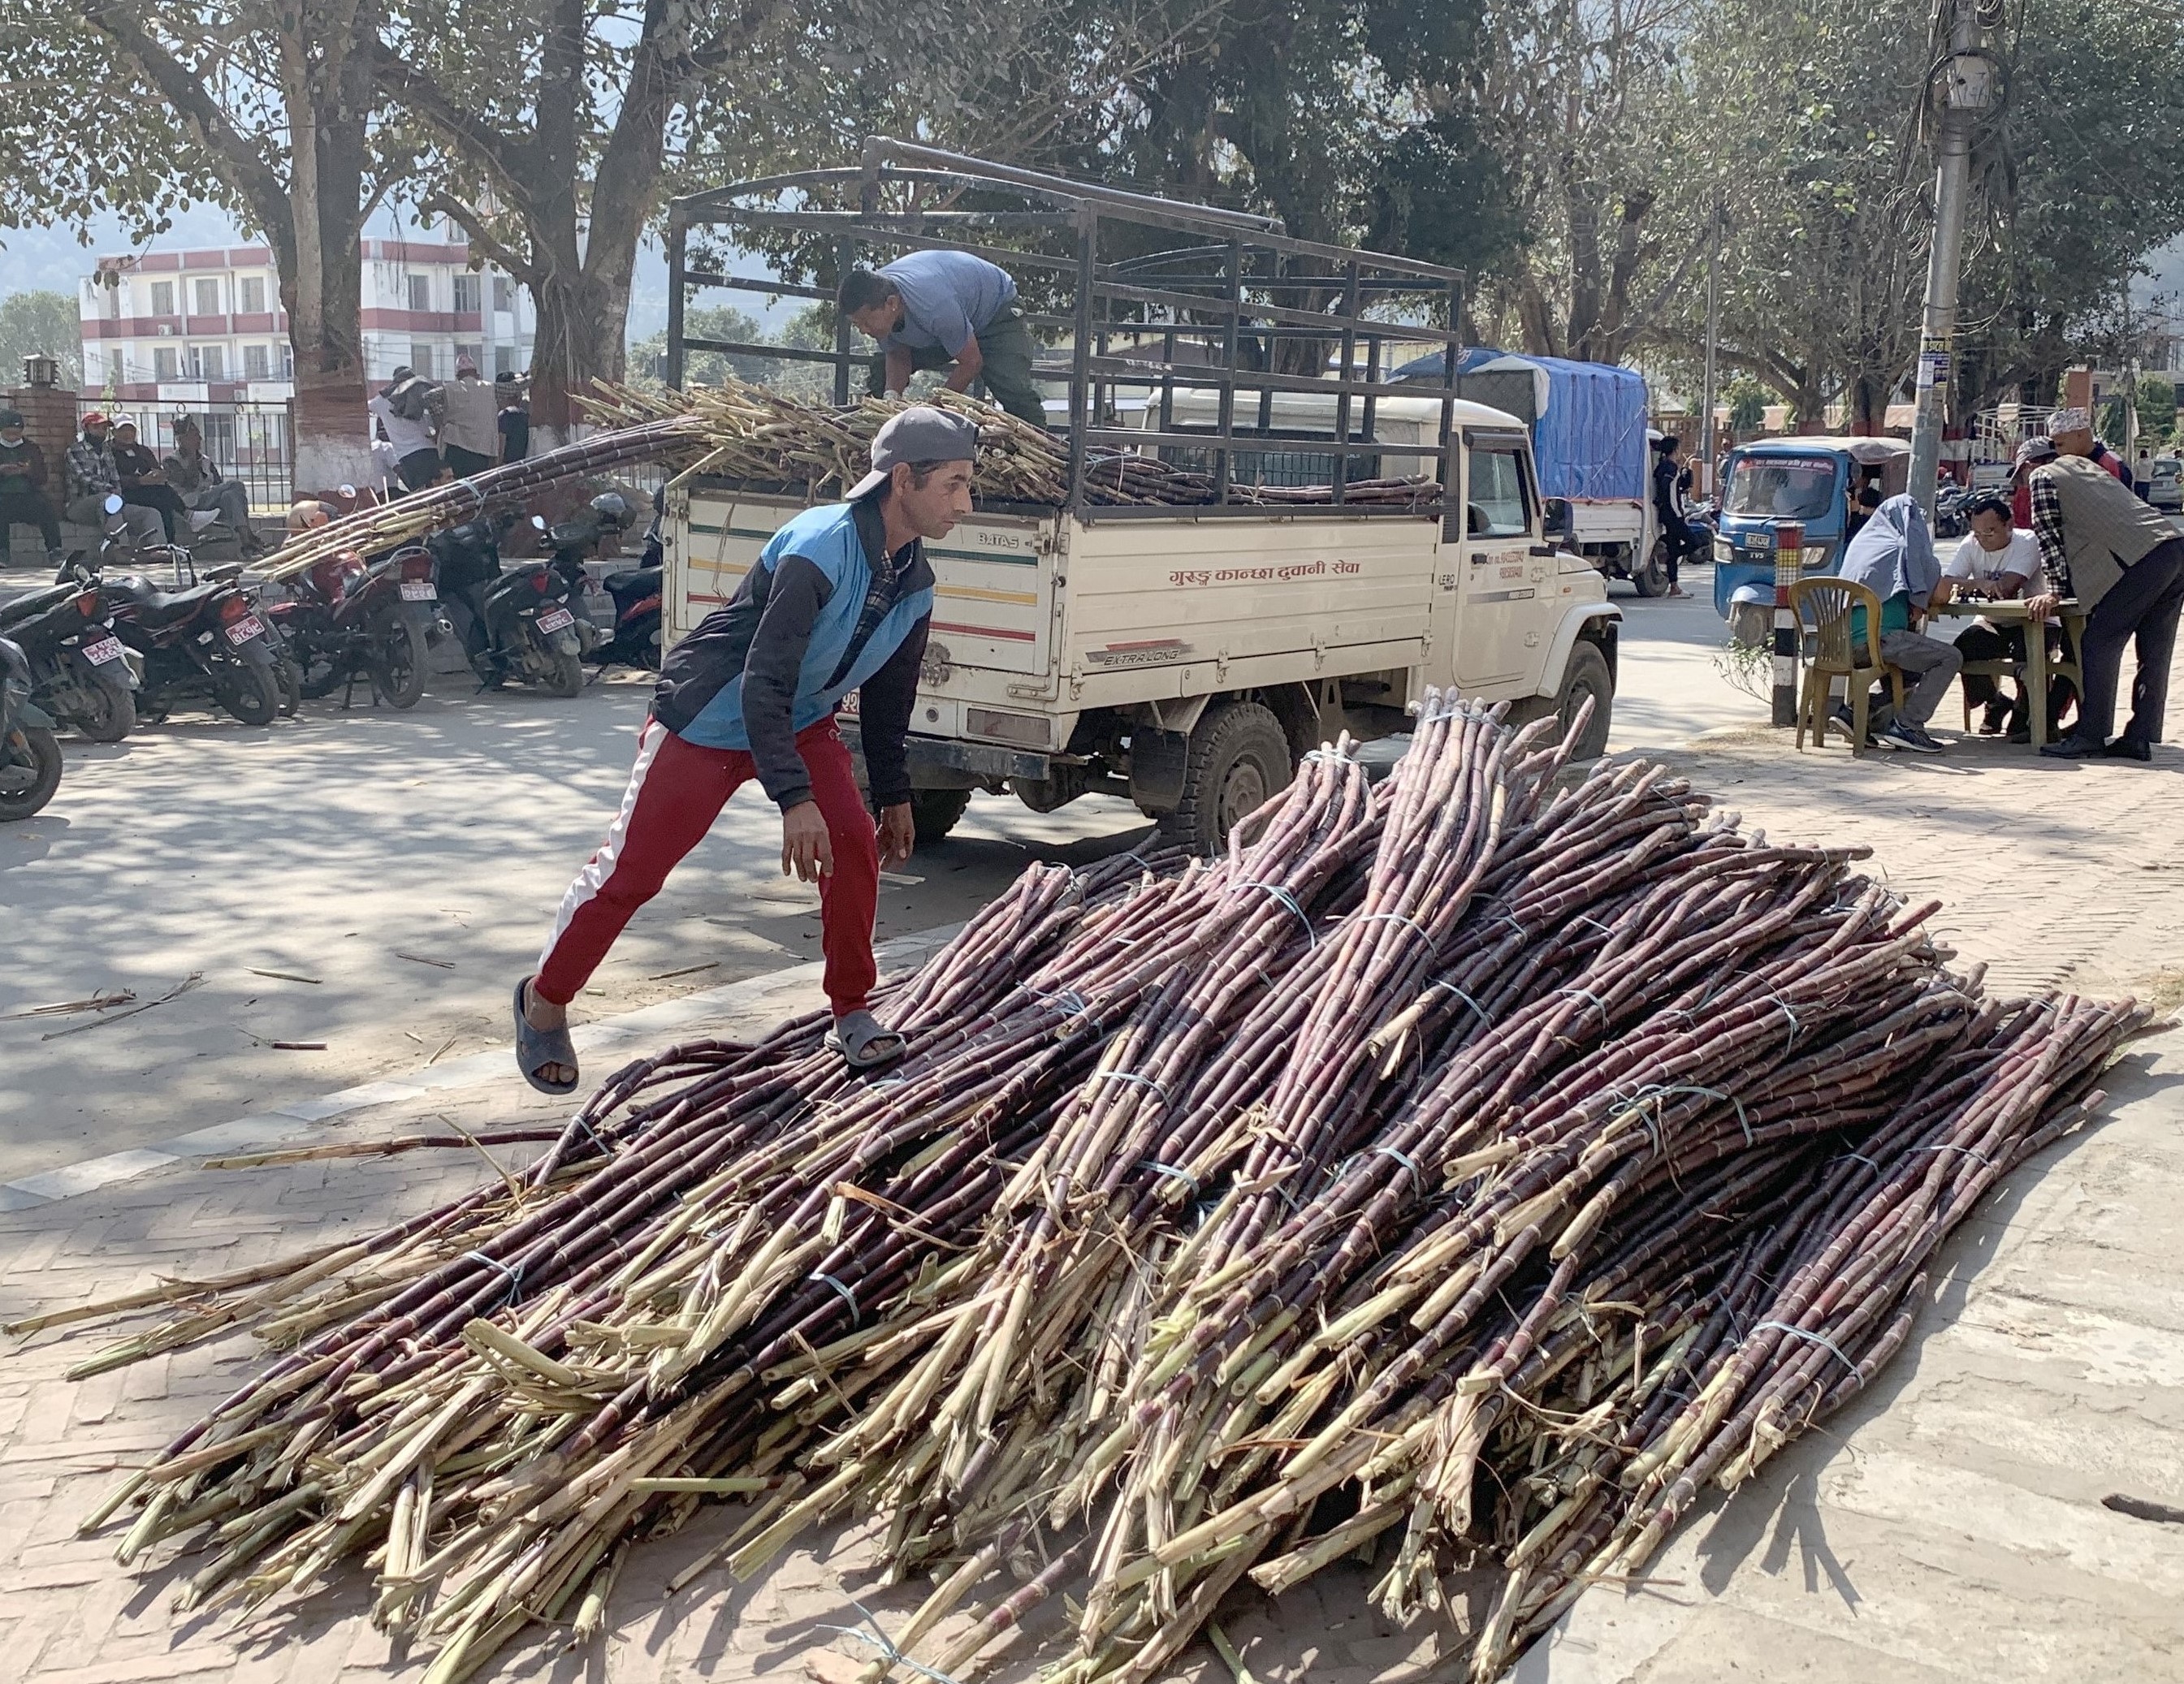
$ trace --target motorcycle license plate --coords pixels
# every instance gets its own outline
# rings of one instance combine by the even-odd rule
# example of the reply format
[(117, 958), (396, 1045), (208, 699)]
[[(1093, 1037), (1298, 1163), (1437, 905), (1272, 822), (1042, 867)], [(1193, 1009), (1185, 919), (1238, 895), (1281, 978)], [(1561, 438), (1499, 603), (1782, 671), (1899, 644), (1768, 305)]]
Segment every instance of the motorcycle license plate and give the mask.
[(123, 647), (117, 638), (107, 636), (81, 645), (81, 653), (93, 664), (101, 664), (120, 660), (123, 657)]
[(434, 601), (437, 599), (436, 586), (429, 581), (399, 581), (400, 599), (407, 601)]
[(226, 636), (231, 643), (238, 646), (252, 639), (264, 636), (265, 628), (261, 621), (254, 614), (247, 614), (226, 627)]
[(541, 612), (534, 623), (540, 632), (549, 634), (570, 626), (574, 624), (574, 616), (568, 609), (558, 607)]

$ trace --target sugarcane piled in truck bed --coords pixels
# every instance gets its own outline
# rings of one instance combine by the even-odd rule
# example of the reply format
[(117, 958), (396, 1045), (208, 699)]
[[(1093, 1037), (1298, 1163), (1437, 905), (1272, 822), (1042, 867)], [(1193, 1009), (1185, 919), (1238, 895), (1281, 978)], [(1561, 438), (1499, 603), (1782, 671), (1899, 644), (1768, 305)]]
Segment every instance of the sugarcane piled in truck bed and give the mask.
[(847, 1073), (816, 1017), (784, 1024), (756, 1046), (690, 1042), (618, 1072), (527, 1170), (362, 1242), (168, 1294), (167, 1321), (80, 1364), (81, 1375), (248, 1328), (278, 1353), (86, 1522), (124, 1526), (123, 1561), (187, 1537), (186, 1605), (326, 1596), (338, 1563), (368, 1568), (378, 1623), (437, 1646), (427, 1679), (463, 1678), (537, 1619), (596, 1635), (624, 1551), (721, 1499), (749, 1505), (725, 1541), (679, 1575), (755, 1574), (798, 1536), (840, 1517), (875, 1516), (887, 1570), (933, 1587), (891, 1642), (927, 1676), (957, 1676), (1027, 1620), (1069, 1684), (1156, 1678), (1230, 1595), (1278, 1594), (1363, 1548), (1390, 1615), (1432, 1617), (1452, 1566), (1499, 1569), (1499, 1598), (1471, 1641), (1474, 1676), (1492, 1679), (1591, 1581), (1638, 1572), (1707, 1484), (1731, 1487), (1866, 1386), (1909, 1335), (1937, 1246), (2000, 1177), (2088, 1117), (2103, 1067), (2148, 1015), (2133, 1003), (1990, 998), (1929, 933), (1933, 906), (1908, 907), (1853, 868), (1864, 850), (1787, 845), (1749, 832), (1658, 766), (1603, 764), (1573, 784), (1546, 721), (1510, 732), (1485, 708), (1429, 696), (1411, 752), (1379, 786), (1340, 752), (1322, 751), (1221, 859), (1125, 855), (1081, 870), (1034, 866), (882, 1004), (910, 1050), (877, 1080)]
[[(557, 483), (599, 476), (640, 463), (656, 463), (804, 492), (816, 501), (841, 496), (867, 471), (872, 439), (905, 400), (871, 397), (841, 410), (804, 403), (776, 391), (730, 379), (724, 385), (655, 394), (602, 386), (586, 403), (588, 414), (602, 426), (580, 441), (348, 514), (290, 540), (261, 565), (270, 576), (282, 580), (340, 550), (377, 553), (474, 518), (483, 511), (520, 507)], [(1067, 501), (1070, 464), (1066, 441), (981, 402), (942, 390), (922, 400), (972, 416), (981, 428), (973, 492), (983, 502), (1056, 507)], [(1086, 464), (1085, 497), (1095, 505), (1205, 505), (1217, 497), (1214, 477), (1133, 452), (1099, 449)], [(1344, 486), (1344, 502), (1361, 507), (1429, 509), (1441, 497), (1440, 484), (1415, 477), (1351, 480)], [(1231, 503), (1282, 506), (1332, 503), (1331, 486), (1275, 486), (1236, 483), (1229, 488)]]

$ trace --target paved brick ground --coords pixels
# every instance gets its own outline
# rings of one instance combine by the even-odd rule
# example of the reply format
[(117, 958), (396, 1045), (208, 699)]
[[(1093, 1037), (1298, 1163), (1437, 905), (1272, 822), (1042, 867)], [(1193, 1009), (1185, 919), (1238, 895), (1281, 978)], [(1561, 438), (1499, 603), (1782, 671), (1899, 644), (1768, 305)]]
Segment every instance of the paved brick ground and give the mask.
[[(2184, 1678), (2184, 1527), (2151, 1526), (2098, 1506), (2110, 1489), (2184, 1504), (2184, 1268), (2176, 1257), (2184, 1036), (2151, 1043), (2118, 1076), (2115, 1119), (2028, 1169), (1956, 1242), (1937, 1304), (1911, 1349), (1858, 1411), (1782, 1455), (1743, 1492), (1685, 1529), (1641, 1595), (1596, 1592), (1518, 1670), (1527, 1681), (1852, 1678)], [(1941, 762), (1791, 754), (1773, 738), (1716, 736), (1675, 759), (1775, 833), (1866, 840), (1897, 887), (1949, 902), (1944, 927), (2003, 984), (2184, 996), (2184, 755), (2166, 748), (2156, 767), (2043, 765), (1997, 748), (1968, 748)], [(74, 1385), (59, 1376), (91, 1343), (43, 1337), (0, 1364), (0, 1676), (43, 1684), (133, 1684), (164, 1678), (337, 1684), (416, 1673), (365, 1624), (354, 1596), (264, 1632), (174, 1620), (169, 1570), (129, 1576), (72, 1528), (110, 1482), (230, 1387), (252, 1354), (242, 1340)], [(464, 1153), (223, 1173), (179, 1163), (138, 1180), (0, 1219), (0, 1315), (11, 1317), (143, 1285), (157, 1274), (231, 1269), (432, 1202), (480, 1172)], [(748, 1586), (714, 1571), (664, 1605), (665, 1580), (733, 1524), (727, 1511), (633, 1557), (616, 1593), (605, 1648), (570, 1655), (543, 1642), (515, 1651), (488, 1677), (630, 1684), (670, 1679), (806, 1678), (845, 1684), (866, 1648), (825, 1628), (857, 1624), (857, 1601), (889, 1626), (915, 1596), (880, 1588), (854, 1530), (790, 1554)], [(1366, 1608), (1364, 1570), (1343, 1569), (1272, 1606), (1245, 1602), (1226, 1623), (1256, 1677), (1346, 1683), (1431, 1673), (1447, 1639), (1431, 1621), (1400, 1631)], [(327, 1139), (400, 1132), (440, 1115), (473, 1127), (561, 1114), (511, 1082), (426, 1096), (328, 1124)], [(1005, 1657), (999, 1677), (1032, 1676), (1053, 1611)], [(1226, 1677), (1202, 1646), (1174, 1676)]]

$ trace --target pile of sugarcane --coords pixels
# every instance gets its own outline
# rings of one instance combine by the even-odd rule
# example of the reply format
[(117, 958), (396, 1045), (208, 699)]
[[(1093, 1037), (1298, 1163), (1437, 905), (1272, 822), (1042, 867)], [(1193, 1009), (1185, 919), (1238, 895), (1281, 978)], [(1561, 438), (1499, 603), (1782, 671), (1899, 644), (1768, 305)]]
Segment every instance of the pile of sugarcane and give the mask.
[[(770, 388), (730, 379), (721, 386), (654, 394), (603, 385), (586, 401), (587, 412), (601, 429), (571, 444), (354, 511), (288, 540), (259, 565), (265, 576), (284, 582), (338, 552), (379, 554), (494, 510), (520, 506), (559, 482), (599, 476), (638, 462), (662, 462), (694, 473), (720, 475), (809, 497), (840, 496), (867, 471), (872, 437), (905, 400), (872, 397), (840, 410), (804, 403)], [(982, 502), (1054, 507), (1067, 502), (1069, 464), (1066, 442), (986, 403), (944, 389), (922, 400), (972, 417), (980, 427), (973, 494)], [(1096, 450), (1085, 465), (1085, 497), (1095, 505), (1185, 506), (1211, 504), (1218, 493), (1213, 476), (1132, 452)], [(1440, 486), (1421, 479), (1373, 479), (1346, 485), (1344, 502), (1360, 506), (1424, 508), (1440, 500)], [(1233, 485), (1231, 503), (1321, 506), (1333, 501), (1332, 487)]]
[[(602, 386), (589, 404), (597, 419), (625, 425), (664, 423), (683, 416), (699, 419), (714, 449), (694, 470), (799, 490), (814, 497), (840, 494), (866, 472), (872, 441), (883, 422), (906, 405), (906, 399), (871, 397), (841, 410), (806, 404), (775, 390), (730, 378), (722, 384), (656, 394)], [(1068, 498), (1069, 455), (1066, 439), (975, 398), (942, 389), (916, 401), (947, 408), (976, 420), (981, 431), (973, 494), (984, 502), (1057, 506)], [(1134, 452), (1096, 447), (1089, 453), (1084, 480), (1086, 500), (1096, 505), (1184, 506), (1211, 504), (1218, 494), (1214, 476)], [(1440, 486), (1418, 479), (1374, 479), (1346, 485), (1345, 501), (1362, 505), (1420, 507), (1439, 500)], [(1228, 493), (1234, 503), (1325, 504), (1333, 500), (1331, 486), (1273, 486), (1235, 482)]]
[(1232, 1597), (1281, 1593), (1335, 1560), (1364, 1554), (1390, 1616), (1429, 1617), (1451, 1568), (1498, 1568), (1499, 1598), (1470, 1635), (1474, 1678), (1492, 1679), (1590, 1583), (1636, 1575), (1708, 1483), (1732, 1487), (1866, 1385), (1908, 1337), (1937, 1246), (1999, 1178), (2092, 1113), (2100, 1070), (2148, 1015), (2133, 1003), (1989, 998), (1910, 909), (1853, 868), (1865, 850), (1786, 845), (1747, 831), (1658, 765), (1602, 765), (1574, 782), (1549, 721), (1510, 731), (1489, 709), (1429, 696), (1396, 774), (1378, 786), (1340, 749), (1320, 752), (1216, 860), (1126, 855), (1082, 871), (1035, 866), (879, 1006), (909, 1050), (878, 1076), (852, 1076), (806, 1018), (751, 1046), (699, 1041), (621, 1070), (527, 1170), (375, 1236), (274, 1267), (64, 1313), (68, 1320), (166, 1300), (168, 1320), (79, 1366), (81, 1375), (248, 1328), (279, 1353), (103, 1503), (86, 1527), (125, 1518), (122, 1560), (185, 1537), (183, 1603), (251, 1609), (325, 1589), (344, 1563), (372, 1576), (377, 1623), (436, 1646), (430, 1684), (464, 1678), (535, 1620), (598, 1634), (624, 1552), (721, 1499), (749, 1505), (731, 1537), (678, 1575), (752, 1574), (815, 1526), (872, 1515), (888, 1573), (933, 1585), (875, 1667), (961, 1679), (1022, 1621), (1041, 1620), (1067, 1684), (1155, 1678)]

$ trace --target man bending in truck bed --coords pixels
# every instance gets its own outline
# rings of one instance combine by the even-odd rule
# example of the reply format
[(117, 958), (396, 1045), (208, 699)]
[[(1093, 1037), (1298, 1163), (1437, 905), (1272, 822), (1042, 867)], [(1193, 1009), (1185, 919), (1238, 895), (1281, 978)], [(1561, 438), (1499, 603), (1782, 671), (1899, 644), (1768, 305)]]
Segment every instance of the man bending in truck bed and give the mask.
[[(968, 513), (978, 428), (964, 418), (922, 405), (892, 416), (874, 439), (872, 470), (843, 503), (803, 511), (775, 533), (727, 605), (710, 614), (666, 656), (627, 791), (606, 840), (568, 889), (534, 975), (515, 987), (516, 1060), (526, 1081), (544, 1092), (571, 1092), (578, 1075), (566, 1010), (630, 920), (704, 836), (734, 791), (755, 775), (783, 813), (783, 869), (821, 888), (825, 990), (833, 1009), (835, 1044), (852, 1066), (867, 1068), (900, 1055), (905, 1042), (866, 1009), (876, 973), (872, 940), (880, 867), (908, 858), (914, 835), (905, 747), (935, 591), (921, 541), (942, 539)], [(833, 720), (838, 703), (860, 689), (862, 746), (880, 819), (877, 832)]]
[(882, 356), (874, 361), (872, 390), (892, 395), (905, 392), (913, 371), (950, 367), (946, 386), (961, 392), (982, 379), (993, 397), (1007, 412), (1034, 425), (1045, 425), (1043, 403), (1032, 375), (1034, 346), (1012, 278), (1000, 267), (968, 253), (933, 249), (912, 253), (877, 270), (852, 270), (838, 288), (837, 307), (881, 346)]

